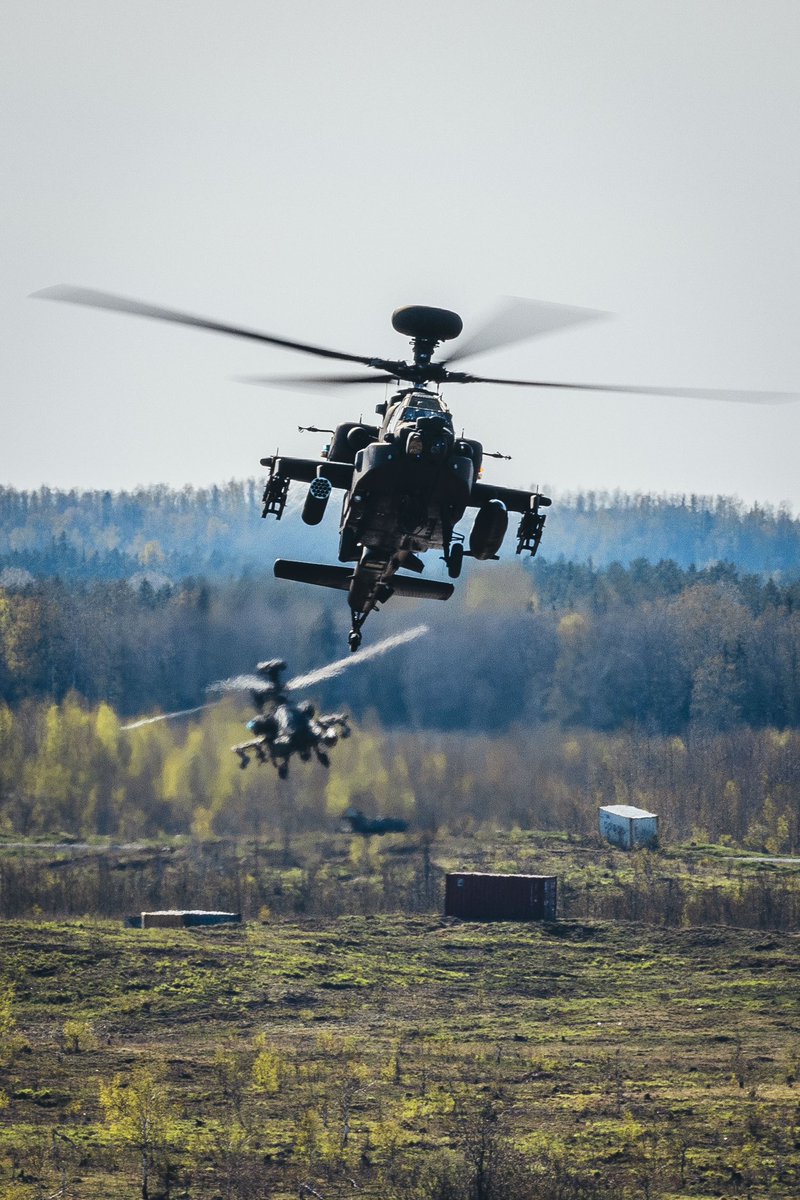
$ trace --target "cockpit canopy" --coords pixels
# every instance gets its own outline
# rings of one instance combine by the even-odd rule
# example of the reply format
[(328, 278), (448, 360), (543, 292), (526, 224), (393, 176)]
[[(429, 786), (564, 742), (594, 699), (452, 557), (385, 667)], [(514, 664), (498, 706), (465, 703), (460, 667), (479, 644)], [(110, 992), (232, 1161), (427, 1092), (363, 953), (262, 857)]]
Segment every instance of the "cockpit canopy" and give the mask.
[(400, 424), (408, 424), (413, 423), (422, 418), (436, 417), (441, 419), (448, 428), (452, 428), (452, 418), (437, 395), (432, 392), (419, 391), (409, 393), (389, 411), (386, 432), (395, 432)]
[(418, 407), (410, 405), (401, 411), (400, 416), (400, 420), (407, 422), (415, 421), (421, 418), (438, 417), (442, 419), (448, 426), (452, 427), (452, 419), (450, 414), (440, 409), (435, 409), (427, 407)]

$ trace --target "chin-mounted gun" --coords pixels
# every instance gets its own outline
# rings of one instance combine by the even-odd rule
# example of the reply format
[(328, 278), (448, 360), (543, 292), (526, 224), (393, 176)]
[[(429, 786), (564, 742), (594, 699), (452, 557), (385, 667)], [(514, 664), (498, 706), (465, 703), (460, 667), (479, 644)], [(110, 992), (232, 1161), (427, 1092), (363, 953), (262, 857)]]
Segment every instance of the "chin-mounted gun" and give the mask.
[(516, 553), (519, 554), (528, 550), (533, 557), (536, 553), (540, 544), (547, 515), (540, 513), (540, 508), (549, 507), (552, 503), (551, 499), (536, 492), (532, 498), (531, 508), (523, 513), (517, 531), (517, 540)]
[(284, 476), (275, 472), (276, 458), (262, 459), (262, 465), (269, 466), (270, 473), (264, 490), (262, 499), (263, 503), (262, 519), (274, 514), (277, 520), (281, 519), (286, 505), (290, 480), (289, 476)]

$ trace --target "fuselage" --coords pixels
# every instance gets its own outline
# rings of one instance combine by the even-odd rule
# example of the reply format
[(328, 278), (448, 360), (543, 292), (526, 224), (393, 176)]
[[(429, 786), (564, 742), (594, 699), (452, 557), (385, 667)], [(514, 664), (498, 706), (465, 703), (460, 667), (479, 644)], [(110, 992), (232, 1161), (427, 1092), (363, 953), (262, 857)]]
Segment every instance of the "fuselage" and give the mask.
[(345, 497), (342, 515), (342, 562), (360, 559), (360, 547), (389, 556), (395, 551), (422, 552), (448, 544), (453, 528), (465, 511), (475, 477), (474, 445), (454, 437), (451, 415), (434, 393), (415, 391), (399, 398), (388, 409), (378, 438), (355, 454), (352, 486)]

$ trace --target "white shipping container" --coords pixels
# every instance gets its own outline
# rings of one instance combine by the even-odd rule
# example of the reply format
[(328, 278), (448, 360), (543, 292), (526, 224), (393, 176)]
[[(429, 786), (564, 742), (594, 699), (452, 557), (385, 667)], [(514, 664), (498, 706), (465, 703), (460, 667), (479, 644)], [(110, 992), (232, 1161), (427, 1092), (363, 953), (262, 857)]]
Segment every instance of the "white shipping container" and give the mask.
[(599, 808), (599, 831), (602, 837), (613, 845), (626, 850), (638, 847), (654, 847), (658, 840), (658, 815), (629, 805), (612, 805)]

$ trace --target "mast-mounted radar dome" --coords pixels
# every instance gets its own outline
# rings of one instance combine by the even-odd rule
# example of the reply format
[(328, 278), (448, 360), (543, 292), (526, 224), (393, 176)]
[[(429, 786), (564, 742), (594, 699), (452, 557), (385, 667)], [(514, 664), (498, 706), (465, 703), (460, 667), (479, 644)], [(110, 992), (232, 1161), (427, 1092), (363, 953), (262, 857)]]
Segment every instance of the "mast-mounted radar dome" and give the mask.
[(411, 338), (437, 342), (454, 339), (461, 334), (463, 327), (462, 320), (457, 313), (440, 308), (417, 305), (411, 305), (397, 308), (392, 315), (392, 325), (396, 331)]

